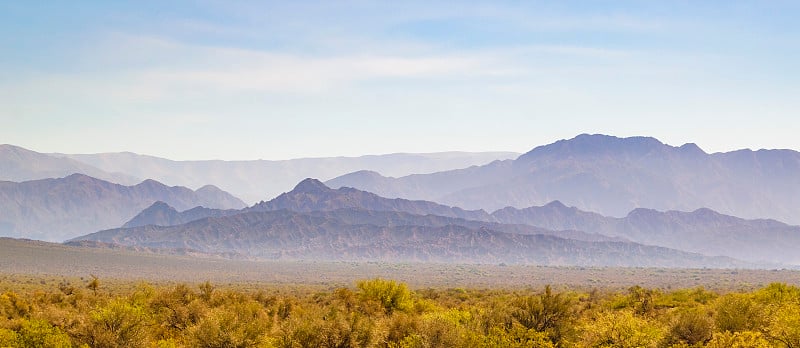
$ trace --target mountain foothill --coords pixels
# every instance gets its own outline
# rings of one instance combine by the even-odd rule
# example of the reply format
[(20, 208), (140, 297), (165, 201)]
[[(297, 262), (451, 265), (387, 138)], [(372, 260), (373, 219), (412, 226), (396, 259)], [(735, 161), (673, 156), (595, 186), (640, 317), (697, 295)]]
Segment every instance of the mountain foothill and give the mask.
[[(331, 171), (319, 170), (326, 182), (308, 177), (271, 199), (251, 202), (258, 192), (248, 192), (249, 204), (223, 189), (224, 181), (210, 183), (170, 186), (146, 177), (179, 178), (186, 183), (193, 173), (183, 169), (212, 164), (218, 173), (248, 173), (248, 178), (237, 177), (239, 187), (267, 187), (242, 182), (271, 181), (271, 176), (256, 176), (242, 168), (259, 164), (225, 161), (185, 163), (132, 154), (67, 155), (38, 153), (9, 145), (0, 146), (0, 192), (0, 236), (59, 242), (81, 247), (121, 247), (153, 252), (188, 251), (197, 255), (267, 260), (359, 261), (516, 264), (576, 266), (756, 268), (795, 267), (800, 264), (800, 219), (800, 153), (789, 150), (744, 150), (708, 154), (694, 144), (671, 146), (649, 137), (620, 138), (611, 136), (585, 134), (536, 148), (513, 159), (508, 153), (456, 153), (453, 158), (440, 154), (370, 157), (368, 162), (399, 169), (414, 158), (425, 158), (424, 165), (404, 171), (393, 170), (393, 177), (367, 166), (352, 168), (353, 157), (336, 168), (357, 169), (332, 178)], [(135, 173), (116, 169), (141, 163)], [(318, 163), (342, 163), (332, 159), (316, 159)], [(438, 159), (447, 163), (433, 165)]]

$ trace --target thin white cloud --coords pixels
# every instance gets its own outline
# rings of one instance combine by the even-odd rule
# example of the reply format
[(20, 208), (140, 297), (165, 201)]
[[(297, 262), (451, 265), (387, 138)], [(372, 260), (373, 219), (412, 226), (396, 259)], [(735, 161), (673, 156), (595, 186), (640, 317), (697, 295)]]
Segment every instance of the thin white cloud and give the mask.
[[(99, 47), (91, 47), (84, 55), (85, 60), (98, 62), (106, 66), (98, 77), (91, 74), (51, 75), (31, 83), (35, 85), (60, 85), (66, 88), (72, 79), (72, 88), (85, 89), (98, 84), (105, 93), (118, 97), (129, 96), (133, 99), (169, 98), (178, 94), (259, 92), (268, 93), (316, 93), (349, 87), (360, 82), (381, 79), (421, 79), (430, 80), (467, 75), (497, 74), (498, 69), (492, 56), (483, 54), (439, 54), (404, 56), (400, 55), (359, 54), (328, 56), (316, 56), (233, 48), (185, 44), (157, 38), (116, 34)], [(93, 80), (97, 79), (116, 82), (107, 84)]]

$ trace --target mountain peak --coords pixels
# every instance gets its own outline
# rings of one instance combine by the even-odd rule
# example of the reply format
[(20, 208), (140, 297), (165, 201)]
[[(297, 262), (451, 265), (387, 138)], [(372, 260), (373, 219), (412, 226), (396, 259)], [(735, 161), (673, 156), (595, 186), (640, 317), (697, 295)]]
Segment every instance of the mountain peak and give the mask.
[(209, 184), (201, 187), (196, 190), (195, 192), (201, 193), (205, 192), (206, 193), (212, 193), (216, 194), (220, 193), (224, 193), (224, 191), (218, 187), (214, 185)]
[(84, 174), (80, 173), (73, 173), (63, 178), (65, 182), (72, 183), (97, 183), (112, 184), (112, 183)]
[(568, 208), (568, 207), (558, 200), (554, 200), (550, 202), (543, 206), (544, 207), (556, 209), (564, 209)]
[(561, 157), (578, 156), (616, 155), (622, 153), (631, 154), (642, 155), (665, 146), (665, 144), (653, 137), (638, 136), (621, 138), (614, 136), (599, 134), (581, 134), (571, 139), (565, 139), (557, 141), (551, 144), (539, 146), (518, 158), (518, 160), (532, 159), (541, 156), (556, 156)]
[(708, 154), (700, 148), (697, 144), (693, 143), (687, 143), (679, 147), (679, 151), (680, 150), (685, 153), (692, 154), (694, 154), (703, 155)]
[(647, 208), (643, 208), (639, 207), (632, 210), (626, 215), (626, 218), (640, 218), (650, 216), (655, 216), (661, 214), (660, 212), (654, 209)]
[(165, 185), (155, 180), (151, 179), (147, 179), (143, 181), (135, 185), (137, 186), (134, 187), (145, 188), (154, 189), (158, 188), (167, 187), (167, 185)]
[(324, 192), (330, 190), (330, 188), (317, 179), (310, 178), (306, 178), (296, 185), (292, 192), (301, 193), (315, 193)]
[(152, 205), (145, 209), (146, 210), (175, 210), (169, 204), (163, 201), (160, 200), (155, 202)]

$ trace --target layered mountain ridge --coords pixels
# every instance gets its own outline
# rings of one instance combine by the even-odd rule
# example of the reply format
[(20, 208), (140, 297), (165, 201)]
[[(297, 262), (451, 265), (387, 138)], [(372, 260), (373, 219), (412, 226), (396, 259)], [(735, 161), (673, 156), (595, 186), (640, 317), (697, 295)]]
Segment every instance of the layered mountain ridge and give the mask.
[(467, 209), (485, 209), (490, 211), (509, 206), (520, 208), (543, 205), (555, 199), (587, 211), (594, 211), (604, 215), (621, 217), (636, 208), (648, 208), (664, 211), (670, 210), (691, 211), (701, 208), (709, 208), (722, 213), (747, 218), (771, 218), (794, 224), (800, 223), (800, 153), (789, 150), (740, 150), (731, 152), (707, 154), (694, 144), (672, 147), (650, 137), (617, 138), (612, 136), (583, 134), (571, 139), (537, 147), (514, 160), (496, 161), (485, 165), (430, 174), (410, 175), (396, 178), (379, 176), (372, 172), (359, 171), (326, 181), (330, 187), (352, 187), (389, 197), (430, 200)]
[[(721, 214), (708, 209), (701, 209), (693, 212), (659, 211), (638, 208), (632, 211), (624, 218), (609, 217), (567, 206), (557, 200), (541, 207), (521, 209), (508, 207), (489, 214), (482, 211), (469, 212), (428, 202), (386, 198), (351, 188), (331, 189), (315, 179), (305, 179), (292, 191), (283, 194), (268, 202), (263, 202), (246, 209), (228, 211), (201, 209), (179, 212), (163, 204), (155, 205), (127, 223), (125, 227), (140, 227), (148, 225), (170, 226), (184, 224), (206, 217), (234, 216), (241, 213), (285, 210), (306, 213), (312, 216), (336, 219), (351, 224), (372, 224), (391, 227), (406, 226), (440, 227), (454, 225), (475, 229), (488, 229), (499, 232), (517, 234), (539, 234), (584, 241), (607, 241), (634, 242), (649, 245), (655, 245), (709, 255), (721, 255), (754, 262), (800, 264), (793, 251), (800, 246), (800, 227), (787, 225), (773, 220), (747, 220)], [(159, 214), (144, 214), (152, 209), (164, 212)]]
[[(165, 250), (258, 259), (375, 260), (412, 262), (507, 263), (568, 265), (745, 267), (800, 264), (800, 225), (800, 221), (800, 153), (789, 150), (744, 150), (709, 154), (693, 143), (673, 147), (650, 137), (619, 137), (586, 134), (538, 147), (514, 159), (461, 153), (416, 155), (410, 154), (282, 161), (173, 161), (128, 153), (89, 155), (45, 155), (9, 145), (0, 145), (0, 178), (44, 177), (34, 181), (0, 182), (0, 235), (48, 240), (63, 240), (102, 229), (72, 242), (107, 248), (123, 247), (132, 250)], [(262, 183), (281, 185), (302, 173), (315, 170), (324, 176), (347, 168), (356, 170), (326, 182), (308, 178), (297, 183), (292, 190), (250, 206), (204, 179), (229, 177), (225, 183), (259, 183), (246, 189), (248, 195), (264, 197)], [(167, 185), (152, 179), (140, 181), (133, 178), (147, 172), (191, 184), (197, 190)], [(88, 176), (86, 172), (110, 180), (136, 182), (126, 186)], [(426, 166), (447, 169), (430, 173), (415, 171)], [(46, 177), (73, 170), (80, 173), (56, 178)], [(462, 161), (477, 163), (451, 168)], [(114, 170), (121, 166), (136, 171)]]
[(208, 184), (212, 184), (242, 199), (251, 204), (267, 197), (273, 197), (291, 188), (299, 181), (307, 177), (330, 179), (353, 171), (367, 169), (377, 171), (386, 175), (400, 176), (415, 173), (430, 173), (488, 163), (494, 160), (514, 158), (520, 154), (511, 152), (450, 152), (428, 153), (401, 153), (352, 157), (305, 158), (285, 160), (254, 160), (234, 161), (212, 160), (178, 161), (127, 152), (121, 153), (77, 154), (52, 154), (52, 156), (72, 159), (111, 172), (122, 172), (136, 177), (151, 178), (170, 185), (179, 185), (193, 188)]

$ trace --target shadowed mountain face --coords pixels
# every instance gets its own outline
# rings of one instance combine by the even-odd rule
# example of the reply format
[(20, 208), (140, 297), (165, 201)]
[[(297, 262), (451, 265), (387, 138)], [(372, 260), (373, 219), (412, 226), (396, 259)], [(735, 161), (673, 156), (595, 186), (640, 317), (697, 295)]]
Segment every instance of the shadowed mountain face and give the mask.
[(229, 216), (202, 219), (176, 226), (146, 226), (102, 231), (78, 238), (71, 242), (90, 241), (146, 248), (181, 248), (210, 253), (238, 253), (266, 259), (342, 260), (360, 260), (487, 263), (500, 262), (551, 265), (643, 266), (686, 267), (715, 267), (746, 266), (746, 264), (727, 258), (712, 258), (665, 248), (648, 246), (627, 242), (591, 242), (566, 239), (553, 236), (504, 233), (485, 228), (472, 228), (454, 225), (436, 226), (380, 226), (369, 224), (352, 224), (326, 214), (303, 213), (281, 210), (266, 212), (250, 212)]
[(555, 200), (590, 211), (612, 216), (623, 216), (635, 208), (644, 207), (653, 209), (691, 211), (705, 207), (727, 214), (749, 218), (771, 218), (800, 225), (800, 153), (787, 150), (742, 150), (725, 153), (707, 154), (694, 144), (673, 147), (647, 137), (618, 138), (607, 135), (584, 135), (538, 147), (514, 160), (498, 161), (481, 166), (422, 175), (411, 175), (398, 178), (381, 177), (377, 173), (357, 172), (328, 181), (330, 187), (353, 187), (389, 197), (430, 200), (464, 208), (495, 210), (506, 206), (525, 207), (543, 204)]
[(51, 156), (11, 145), (0, 145), (0, 180), (12, 181), (17, 182), (53, 178), (61, 178), (72, 174), (79, 173), (109, 181), (122, 184), (134, 184), (140, 181), (129, 175), (117, 173), (110, 173), (76, 160)]
[(606, 217), (595, 213), (585, 212), (573, 207), (569, 208), (557, 201), (542, 207), (532, 207), (524, 209), (505, 208), (492, 213), (493, 218), (503, 223), (524, 224), (555, 230), (570, 229), (623, 238), (640, 243), (661, 246), (709, 255), (723, 255), (754, 262), (767, 262), (799, 265), (800, 259), (800, 226), (792, 226), (773, 220), (748, 220), (721, 214), (709, 209), (699, 209), (692, 212), (669, 211), (665, 212), (641, 208), (633, 210), (624, 218)]
[(126, 153), (83, 154), (79, 155), (59, 154), (52, 155), (73, 159), (110, 172), (120, 172), (143, 178), (152, 178), (164, 183), (195, 188), (208, 184), (212, 184), (243, 199), (250, 203), (285, 192), (302, 179), (308, 177), (328, 179), (358, 170), (368, 169), (392, 176), (400, 176), (416, 173), (428, 173), (489, 163), (493, 160), (515, 158), (520, 154), (509, 152), (443, 152), (424, 154), (407, 154), (403, 153), (354, 157), (310, 158), (272, 161), (266, 160), (240, 161), (222, 161), (218, 160), (196, 161), (176, 161), (150, 156)]
[(104, 181), (80, 174), (74, 174), (63, 178), (28, 181), (19, 183), (13, 182), (0, 182), (0, 228), (5, 236), (20, 237), (53, 241), (60, 241), (93, 231), (119, 226), (155, 201), (163, 201), (182, 210), (197, 206), (205, 206), (219, 208), (240, 208), (244, 206), (243, 202), (218, 189), (210, 187), (195, 191), (182, 187), (169, 187), (152, 180), (147, 180), (133, 186), (125, 186)]

